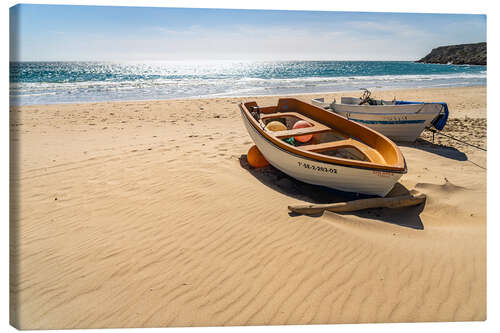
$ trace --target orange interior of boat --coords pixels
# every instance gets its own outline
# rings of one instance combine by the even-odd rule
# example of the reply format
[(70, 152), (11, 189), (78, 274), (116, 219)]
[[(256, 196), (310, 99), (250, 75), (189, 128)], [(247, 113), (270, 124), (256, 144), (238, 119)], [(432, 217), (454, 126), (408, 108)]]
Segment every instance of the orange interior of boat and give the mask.
[[(399, 149), (391, 140), (367, 127), (349, 120), (341, 116), (293, 98), (280, 99), (277, 106), (260, 107), (254, 102), (245, 103), (240, 105), (247, 118), (260, 133), (277, 145), (294, 153), (307, 157), (323, 161), (355, 166), (366, 167), (396, 171), (405, 171), (404, 159)], [(266, 124), (274, 120), (283, 121), (287, 126), (287, 130), (273, 132), (266, 129)], [(312, 139), (306, 143), (297, 143), (293, 145), (284, 141), (286, 138), (312, 134)], [(306, 120), (312, 127), (292, 129), (293, 123), (299, 120)], [(252, 116), (252, 112), (258, 110), (260, 114), (257, 120)]]

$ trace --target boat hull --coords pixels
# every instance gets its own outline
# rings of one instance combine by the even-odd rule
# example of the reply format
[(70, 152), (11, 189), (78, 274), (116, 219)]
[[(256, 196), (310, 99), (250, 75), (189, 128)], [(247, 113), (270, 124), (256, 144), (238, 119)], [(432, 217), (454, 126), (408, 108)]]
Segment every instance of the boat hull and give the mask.
[(372, 106), (340, 104), (333, 104), (331, 110), (349, 119), (363, 124), (373, 129), (395, 141), (404, 142), (413, 142), (418, 138), (426, 127), (430, 127), (433, 120), (437, 117), (441, 110), (441, 106), (436, 104), (425, 104), (377, 106)]
[(425, 104), (384, 105), (370, 105), (338, 104), (327, 104), (323, 102), (313, 100), (313, 104), (331, 108), (332, 111), (351, 120), (362, 124), (382, 134), (395, 141), (402, 142), (413, 142), (418, 138), (426, 127), (431, 127), (433, 120), (440, 114), (442, 106), (438, 104), (429, 103)]
[(271, 165), (288, 175), (303, 182), (315, 185), (319, 185), (342, 191), (359, 193), (371, 195), (383, 196), (387, 195), (404, 173), (392, 172), (333, 164), (315, 160), (296, 155), (277, 146), (260, 134), (253, 126), (242, 112), (243, 121), (248, 132), (255, 144), (266, 159)]

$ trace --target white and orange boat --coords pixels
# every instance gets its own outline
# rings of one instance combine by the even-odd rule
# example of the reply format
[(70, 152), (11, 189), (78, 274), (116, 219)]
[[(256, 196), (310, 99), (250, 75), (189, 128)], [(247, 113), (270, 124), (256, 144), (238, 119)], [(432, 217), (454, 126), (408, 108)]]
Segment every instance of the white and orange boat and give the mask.
[[(271, 165), (292, 177), (309, 184), (321, 185), (338, 190), (372, 195), (385, 196), (407, 170), (404, 158), (398, 147), (387, 137), (363, 125), (321, 108), (293, 98), (284, 98), (279, 100), (277, 106), (260, 107), (255, 101), (239, 104), (244, 123), (251, 137), (262, 154)], [(272, 121), (279, 121), (284, 125), (283, 130), (273, 131), (265, 127)], [(292, 129), (297, 121), (306, 121), (311, 127)], [(302, 138), (306, 136), (311, 138), (305, 143), (290, 138)]]

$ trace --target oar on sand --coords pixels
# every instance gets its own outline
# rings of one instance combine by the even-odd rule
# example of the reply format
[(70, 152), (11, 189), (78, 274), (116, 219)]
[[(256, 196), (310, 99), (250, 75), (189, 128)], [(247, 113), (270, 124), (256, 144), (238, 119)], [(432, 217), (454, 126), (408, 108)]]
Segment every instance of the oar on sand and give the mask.
[(382, 198), (360, 199), (346, 202), (342, 202), (330, 204), (318, 204), (296, 205), (292, 205), (288, 206), (288, 209), (293, 212), (301, 214), (313, 214), (320, 213), (326, 210), (334, 212), (346, 212), (355, 211), (372, 208), (398, 208), (418, 205), (426, 200), (426, 194), (418, 194), (414, 195), (410, 194), (401, 196)]

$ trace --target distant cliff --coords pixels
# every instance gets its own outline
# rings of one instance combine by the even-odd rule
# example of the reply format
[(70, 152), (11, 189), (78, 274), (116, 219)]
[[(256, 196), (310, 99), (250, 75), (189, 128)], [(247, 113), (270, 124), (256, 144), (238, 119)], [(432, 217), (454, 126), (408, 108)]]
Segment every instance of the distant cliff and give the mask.
[(484, 65), (486, 65), (487, 59), (486, 42), (479, 43), (443, 46), (434, 49), (425, 57), (417, 61), (423, 63), (431, 63), (446, 64), (450, 63), (455, 64)]

